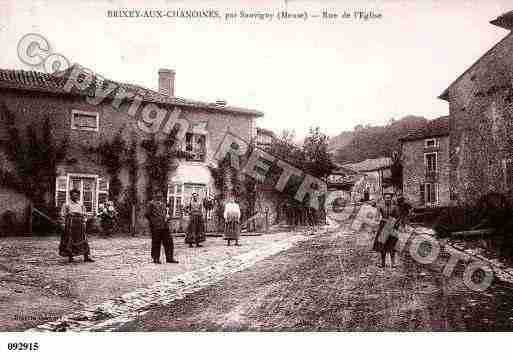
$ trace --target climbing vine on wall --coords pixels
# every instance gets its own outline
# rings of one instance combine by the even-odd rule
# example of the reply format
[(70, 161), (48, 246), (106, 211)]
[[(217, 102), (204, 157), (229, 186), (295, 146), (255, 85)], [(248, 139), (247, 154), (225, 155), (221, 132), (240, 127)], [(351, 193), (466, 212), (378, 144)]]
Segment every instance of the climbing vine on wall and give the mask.
[[(219, 191), (216, 197), (218, 207), (216, 213), (221, 218), (223, 210), (223, 204), (229, 194), (236, 197), (236, 199), (245, 203), (247, 208), (252, 215), (255, 211), (256, 201), (256, 181), (251, 177), (241, 173), (240, 169), (238, 170), (232, 167), (231, 164), (229, 155), (219, 162), (217, 168), (210, 168), (212, 177), (213, 177), (215, 186)], [(246, 158), (250, 156), (253, 149), (251, 145), (246, 156)]]
[(122, 127), (112, 140), (103, 142), (96, 148), (92, 147), (89, 150), (97, 155), (97, 162), (106, 168), (106, 170), (110, 178), (109, 183), (109, 199), (117, 203), (122, 190), (122, 184), (120, 178), (120, 173), (124, 163), (126, 154), (129, 152), (125, 141), (122, 136), (123, 129)]
[(6, 128), (7, 140), (1, 144), (7, 159), (12, 163), (13, 169), (0, 168), (0, 179), (3, 185), (11, 188), (27, 196), (35, 206), (47, 211), (53, 208), (54, 189), (57, 172), (57, 165), (64, 160), (67, 150), (67, 139), (59, 143), (53, 138), (49, 117), (43, 120), (42, 128), (36, 128), (38, 121), (29, 122), (26, 128), (26, 135), (22, 137), (16, 124), (16, 118), (4, 103), (0, 103), (0, 120)]
[(137, 207), (138, 205), (137, 187), (138, 179), (138, 172), (137, 149), (137, 138), (134, 132), (131, 135), (131, 143), (127, 155), (127, 162), (129, 178), (129, 186), (128, 190), (129, 198), (129, 202), (133, 205)]
[(161, 142), (156, 135), (142, 141), (140, 146), (146, 151), (146, 161), (145, 168), (148, 175), (146, 190), (146, 196), (147, 200), (151, 200), (154, 189), (160, 189), (166, 198), (170, 172), (176, 165), (175, 159), (184, 158), (188, 155), (177, 147), (178, 141), (176, 136), (178, 131), (176, 126)]

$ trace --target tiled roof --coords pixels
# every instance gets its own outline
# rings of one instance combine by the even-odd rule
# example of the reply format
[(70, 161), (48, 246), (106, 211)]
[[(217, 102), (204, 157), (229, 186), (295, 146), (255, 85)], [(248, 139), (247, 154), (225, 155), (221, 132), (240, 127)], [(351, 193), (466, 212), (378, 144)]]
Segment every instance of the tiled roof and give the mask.
[[(48, 93), (73, 95), (88, 96), (94, 96), (95, 91), (98, 81), (98, 76), (95, 74), (95, 80), (86, 90), (81, 90), (74, 87), (68, 92), (64, 88), (67, 79), (71, 73), (73, 66), (66, 71), (52, 75), (36, 71), (12, 70), (0, 69), (0, 89), (11, 89), (29, 91), (34, 91)], [(259, 117), (264, 115), (262, 112), (254, 110), (192, 100), (176, 97), (171, 97), (163, 95), (158, 92), (136, 85), (124, 83), (102, 78), (104, 88), (111, 84), (123, 89), (128, 92), (138, 94), (143, 98), (143, 102), (148, 102), (166, 105), (174, 105), (204, 109), (218, 112), (242, 114)], [(114, 98), (116, 91), (111, 92), (108, 98)]]
[(358, 172), (369, 172), (381, 169), (390, 167), (392, 164), (392, 159), (389, 157), (380, 157), (382, 158), (367, 159), (361, 162), (357, 163), (342, 165), (342, 167)]
[(449, 136), (449, 116), (445, 116), (427, 122), (425, 126), (419, 129), (417, 129), (409, 133), (400, 140), (403, 141), (409, 141), (423, 139), (433, 137)]

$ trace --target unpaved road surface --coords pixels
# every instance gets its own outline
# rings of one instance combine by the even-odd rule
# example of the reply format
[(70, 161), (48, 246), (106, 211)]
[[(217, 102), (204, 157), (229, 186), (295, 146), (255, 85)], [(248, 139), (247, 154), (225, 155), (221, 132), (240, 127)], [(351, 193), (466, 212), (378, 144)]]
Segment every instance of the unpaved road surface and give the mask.
[(58, 237), (0, 238), (0, 331), (17, 331), (32, 328), (47, 322), (58, 320), (62, 316), (134, 291), (168, 279), (235, 258), (240, 255), (256, 251), (291, 240), (293, 233), (276, 233), (260, 236), (241, 238), (241, 246), (227, 247), (224, 239), (209, 237), (203, 248), (187, 248), (182, 238), (175, 238), (175, 254), (180, 263), (155, 265), (150, 258), (150, 237), (120, 237), (104, 238), (94, 237), (90, 239), (91, 251), (96, 263), (85, 263), (78, 256), (75, 263), (69, 264), (66, 258), (59, 257), (57, 250), (59, 242)]
[(440, 264), (423, 265), (416, 262), (406, 252), (402, 253), (397, 268), (378, 268), (379, 256), (370, 250), (370, 244), (362, 245), (356, 240), (359, 233), (339, 231), (301, 242), (290, 249), (268, 258), (211, 286), (186, 296), (167, 305), (154, 308), (137, 319), (118, 328), (118, 331), (300, 331), (306, 330), (321, 331), (329, 330), (344, 331), (470, 331), (511, 330), (513, 326), (512, 286), (497, 281), (484, 292), (474, 292), (463, 285), (461, 265), (450, 278), (442, 276)]

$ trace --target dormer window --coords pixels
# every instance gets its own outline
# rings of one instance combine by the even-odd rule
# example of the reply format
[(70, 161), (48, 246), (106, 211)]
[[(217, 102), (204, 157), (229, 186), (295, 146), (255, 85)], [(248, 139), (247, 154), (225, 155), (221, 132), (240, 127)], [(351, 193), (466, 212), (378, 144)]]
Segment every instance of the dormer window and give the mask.
[(99, 114), (96, 112), (88, 112), (76, 110), (72, 110), (71, 123), (71, 128), (76, 130), (97, 131), (99, 130)]

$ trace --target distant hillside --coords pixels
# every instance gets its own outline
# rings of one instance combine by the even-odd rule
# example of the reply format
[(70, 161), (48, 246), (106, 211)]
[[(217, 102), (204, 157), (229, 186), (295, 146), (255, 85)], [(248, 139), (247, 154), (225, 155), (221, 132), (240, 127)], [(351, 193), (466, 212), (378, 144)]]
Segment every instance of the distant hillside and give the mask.
[(330, 137), (328, 149), (329, 152), (335, 154), (337, 150), (349, 145), (352, 140), (354, 136), (354, 135), (353, 131), (345, 131), (340, 134), (336, 136), (332, 137)]
[(369, 158), (386, 157), (390, 157), (394, 151), (400, 151), (400, 146), (399, 139), (405, 136), (412, 131), (419, 129), (426, 125), (428, 120), (423, 117), (408, 115), (399, 120), (391, 121), (387, 126), (356, 126), (354, 131), (346, 131), (330, 139), (330, 149), (335, 157), (335, 161), (342, 164), (347, 163), (359, 162)]

